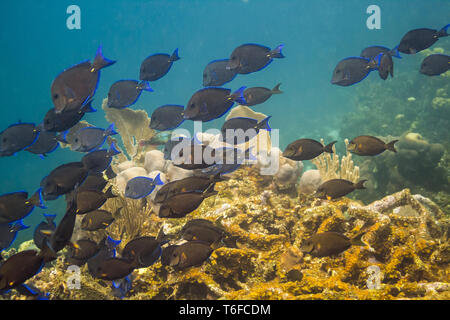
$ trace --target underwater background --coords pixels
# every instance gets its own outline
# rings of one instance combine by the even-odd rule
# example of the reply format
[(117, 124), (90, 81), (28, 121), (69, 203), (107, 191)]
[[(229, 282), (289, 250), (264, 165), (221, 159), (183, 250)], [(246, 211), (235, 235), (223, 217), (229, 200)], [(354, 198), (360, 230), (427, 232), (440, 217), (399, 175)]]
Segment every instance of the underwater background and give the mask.
[[(167, 76), (150, 84), (155, 92), (142, 94), (137, 103), (129, 108), (146, 110), (149, 114), (159, 106), (169, 103), (186, 105), (193, 92), (202, 88), (202, 72), (207, 63), (215, 59), (227, 58), (233, 49), (242, 43), (258, 43), (272, 48), (284, 43), (283, 54), (287, 57), (276, 61), (260, 72), (239, 76), (223, 86), (234, 91), (243, 86), (260, 86), (271, 88), (280, 82), (282, 93), (251, 109), (271, 116), (270, 125), (272, 129), (280, 129), (279, 149), (283, 150), (290, 142), (303, 137), (329, 142), (337, 139), (336, 149), (338, 153), (345, 153), (344, 139), (364, 134), (385, 137), (398, 137), (413, 132), (428, 143), (442, 145), (439, 159), (428, 159), (426, 153), (420, 153), (410, 165), (403, 159), (399, 163), (381, 156), (376, 159), (376, 171), (373, 163), (363, 169), (365, 159), (352, 157), (356, 164), (361, 167), (361, 176), (373, 181), (365, 195), (361, 192), (350, 196), (367, 204), (384, 196), (407, 188), (430, 198), (449, 215), (450, 129), (450, 76), (428, 77), (418, 71), (425, 54), (405, 55), (395, 61), (395, 77), (384, 82), (374, 72), (362, 82), (349, 87), (334, 86), (330, 82), (333, 69), (342, 58), (359, 55), (363, 48), (379, 44), (393, 49), (408, 30), (423, 27), (439, 29), (450, 21), (450, 2), (446, 0), (374, 1), (348, 0), (341, 1), (265, 0), (131, 0), (92, 1), (20, 0), (0, 3), (0, 40), (3, 45), (0, 54), (1, 130), (18, 121), (40, 123), (51, 105), (50, 86), (54, 78), (64, 69), (87, 59), (93, 59), (98, 45), (102, 46), (105, 57), (118, 61), (115, 65), (102, 71), (93, 106), (98, 111), (83, 118), (90, 123), (103, 128), (109, 126), (101, 105), (112, 83), (120, 79), (138, 79), (140, 65), (143, 59), (155, 52), (171, 53), (177, 47), (181, 60), (174, 65)], [(38, 189), (41, 179), (56, 167), (66, 162), (79, 161), (83, 155), (66, 148), (59, 148), (43, 159), (29, 152), (20, 152), (11, 157), (1, 157), (0, 194), (23, 190), (31, 194)], [(30, 228), (19, 233), (13, 247), (18, 247), (23, 241), (31, 239), (34, 228), (42, 219), (42, 213), (57, 213), (56, 223), (63, 217), (66, 202), (61, 198), (47, 203), (48, 209), (37, 209), (23, 221)], [(81, 10), (81, 30), (69, 30), (66, 26), (67, 6), (77, 4)], [(381, 7), (381, 29), (369, 30), (366, 25), (368, 6), (373, 4)], [(446, 55), (450, 52), (450, 38), (443, 38), (430, 49), (441, 48)], [(202, 125), (204, 129), (222, 127), (223, 117)], [(396, 173), (396, 183), (387, 183), (386, 179)], [(192, 122), (185, 121), (181, 127), (192, 130)], [(315, 168), (309, 161), (304, 161), (305, 170)], [(408, 168), (398, 170), (401, 165)]]

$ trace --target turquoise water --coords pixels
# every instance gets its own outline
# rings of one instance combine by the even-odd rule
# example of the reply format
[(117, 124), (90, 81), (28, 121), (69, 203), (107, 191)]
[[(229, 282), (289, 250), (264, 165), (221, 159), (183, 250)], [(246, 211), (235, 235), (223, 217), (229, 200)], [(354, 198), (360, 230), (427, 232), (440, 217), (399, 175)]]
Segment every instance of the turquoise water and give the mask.
[[(408, 30), (421, 27), (440, 28), (450, 22), (450, 1), (356, 1), (251, 0), (245, 1), (237, 0), (107, 1), (65, 1), (47, 0), (35, 1), (24, 0), (15, 2), (1, 1), (0, 40), (3, 45), (0, 51), (1, 70), (0, 89), (2, 99), (0, 130), (18, 121), (39, 123), (51, 107), (50, 86), (54, 78), (64, 69), (86, 59), (93, 59), (98, 46), (102, 44), (105, 57), (118, 61), (115, 65), (103, 70), (93, 106), (100, 111), (88, 115), (83, 119), (101, 127), (108, 126), (100, 106), (112, 83), (120, 79), (138, 79), (141, 61), (151, 54), (158, 52), (170, 53), (178, 47), (181, 60), (174, 64), (167, 76), (150, 84), (156, 92), (143, 94), (132, 109), (143, 108), (150, 113), (158, 106), (169, 103), (185, 105), (193, 93), (202, 87), (202, 71), (210, 60), (227, 58), (236, 46), (250, 42), (262, 44), (273, 48), (280, 44), (285, 44), (283, 52), (287, 59), (278, 59), (262, 71), (246, 75), (239, 75), (224, 87), (235, 90), (242, 86), (261, 86), (272, 88), (280, 81), (284, 94), (275, 96), (265, 103), (252, 109), (272, 116), (270, 124), (272, 128), (280, 128), (280, 148), (301, 137), (329, 139), (338, 128), (341, 116), (353, 110), (355, 87), (337, 87), (330, 83), (332, 71), (339, 60), (349, 56), (358, 56), (362, 49), (371, 45), (394, 47)], [(65, 149), (58, 149), (43, 160), (27, 152), (20, 152), (15, 156), (1, 158), (0, 194), (22, 190), (32, 193), (37, 189), (42, 178), (57, 166), (70, 161), (78, 161), (82, 155)], [(32, 228), (20, 233), (15, 245), (31, 237), (34, 228), (45, 212), (58, 214), (57, 222), (62, 217), (64, 208), (63, 199), (47, 203), (48, 210), (36, 209), (24, 222)], [(416, 69), (422, 57), (408, 57), (396, 62), (397, 81), (407, 81), (409, 73), (417, 73)], [(381, 30), (369, 30), (366, 26), (366, 7), (376, 3), (381, 9)], [(66, 26), (67, 6), (77, 4), (81, 10), (81, 30), (68, 30)], [(365, 86), (382, 81), (373, 74), (364, 81)], [(204, 128), (221, 127), (222, 118), (206, 124)], [(181, 127), (192, 128), (191, 123), (185, 122)]]

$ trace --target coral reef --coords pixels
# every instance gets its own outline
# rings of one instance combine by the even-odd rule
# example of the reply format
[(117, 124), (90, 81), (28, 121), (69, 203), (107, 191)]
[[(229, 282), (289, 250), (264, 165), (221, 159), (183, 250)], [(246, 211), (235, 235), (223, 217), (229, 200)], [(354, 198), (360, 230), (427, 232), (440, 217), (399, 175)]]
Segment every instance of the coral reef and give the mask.
[[(368, 179), (366, 192), (360, 194), (361, 200), (368, 202), (387, 194), (399, 191), (408, 185), (414, 193), (419, 193), (431, 198), (436, 197), (435, 193), (442, 189), (448, 189), (448, 180), (450, 176), (441, 162), (444, 155), (444, 146), (438, 143), (430, 143), (418, 133), (409, 132), (399, 137), (381, 137), (382, 140), (391, 141), (395, 139), (400, 140), (395, 144), (397, 153), (387, 151), (375, 157), (365, 158), (360, 159), (361, 174), (364, 178)], [(433, 200), (442, 205), (447, 205), (442, 201), (437, 201)]]
[[(191, 219), (201, 218), (220, 222), (227, 232), (238, 240), (236, 248), (218, 245), (206, 263), (180, 272), (157, 261), (152, 267), (135, 270), (132, 275), (134, 288), (123, 299), (371, 299), (450, 299), (450, 246), (447, 238), (450, 226), (450, 220), (434, 202), (420, 195), (414, 195), (407, 189), (385, 197), (368, 205), (346, 198), (331, 201), (315, 199), (307, 195), (294, 196), (288, 193), (279, 193), (273, 182), (274, 176), (260, 176), (257, 166), (243, 166), (231, 175), (231, 179), (217, 184), (218, 195), (206, 199), (198, 209), (183, 219), (164, 219), (157, 217), (148, 201), (125, 199), (121, 197), (109, 200), (103, 208), (111, 211), (119, 207), (124, 207), (117, 220), (105, 231), (114, 238), (122, 238), (121, 249), (124, 243), (138, 235), (156, 235), (161, 226), (165, 233), (176, 238), (182, 226)], [(70, 289), (68, 263), (63, 252), (57, 261), (28, 282), (50, 294), (50, 299), (116, 299), (112, 294), (109, 282), (92, 278), (86, 270), (86, 266), (81, 267), (80, 289)], [(301, 251), (302, 242), (315, 233), (326, 231), (339, 232), (351, 237), (364, 230), (363, 240), (368, 246), (353, 246), (337, 256), (315, 258)], [(6, 298), (22, 298), (13, 291)]]
[[(403, 80), (393, 82), (388, 85), (381, 82), (364, 83), (355, 90), (352, 103), (354, 108), (349, 112), (343, 115), (339, 122), (341, 136), (351, 138), (362, 134), (383, 137), (405, 137), (411, 133), (418, 133), (430, 145), (441, 144), (440, 151), (435, 149), (436, 145), (427, 151), (417, 153), (412, 151), (402, 157), (402, 161), (389, 162), (387, 158), (394, 159), (392, 155), (384, 153), (370, 160), (363, 158), (354, 157), (354, 161), (361, 169), (361, 176), (368, 179), (368, 191), (364, 202), (372, 201), (389, 193), (396, 192), (407, 186), (415, 193), (424, 194), (443, 207), (445, 212), (450, 213), (449, 205), (450, 195), (449, 191), (450, 167), (449, 157), (450, 149), (450, 98), (448, 94), (450, 90), (450, 71), (435, 77), (427, 77), (420, 73), (399, 70), (395, 76)], [(449, 52), (450, 47), (443, 42), (440, 46), (420, 52), (417, 59), (417, 64), (426, 56), (431, 54)], [(437, 156), (442, 150), (440, 161), (430, 159), (431, 155)]]
[[(356, 183), (359, 179), (359, 167), (354, 165), (352, 158), (352, 154), (346, 150), (346, 155), (342, 157), (339, 162), (339, 156), (336, 151), (335, 145), (333, 145), (333, 152), (332, 154), (325, 152), (310, 161), (318, 168), (322, 181), (326, 181), (332, 179), (345, 179)], [(345, 139), (345, 145), (347, 150), (348, 143), (348, 139)], [(323, 139), (321, 139), (322, 145), (325, 145)]]

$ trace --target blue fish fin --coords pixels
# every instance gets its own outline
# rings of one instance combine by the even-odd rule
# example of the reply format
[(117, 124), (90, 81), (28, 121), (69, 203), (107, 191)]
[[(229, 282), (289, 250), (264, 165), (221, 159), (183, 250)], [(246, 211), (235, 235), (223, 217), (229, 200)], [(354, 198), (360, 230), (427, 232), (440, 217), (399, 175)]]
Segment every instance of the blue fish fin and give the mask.
[(110, 146), (110, 150), (108, 151), (108, 155), (112, 157), (113, 156), (117, 155), (121, 153), (117, 148), (115, 144), (115, 142), (112, 142)]
[(398, 45), (391, 50), (389, 52), (390, 55), (397, 58), (402, 59), (402, 57), (401, 57), (398, 49)]
[(162, 180), (160, 178), (160, 173), (158, 173), (158, 175), (154, 178), (153, 182), (154, 180), (154, 185), (162, 185), (164, 184)]
[(173, 62), (179, 60), (180, 58), (178, 54), (178, 48), (176, 48), (172, 54), (169, 60), (171, 62)]
[(450, 26), (450, 24), (448, 24), (442, 28), (439, 32), (441, 36), (448, 36), (448, 29)]
[(93, 63), (92, 66), (91, 72), (98, 71), (103, 68), (107, 67), (115, 63), (116, 61), (108, 59), (103, 56), (102, 50), (102, 46), (99, 46), (97, 50), (95, 58)]
[(138, 85), (138, 89), (143, 90), (150, 92), (154, 92), (154, 91), (150, 86), (148, 81), (141, 81)]
[(267, 55), (270, 58), (285, 58), (281, 50), (283, 49), (284, 45), (285, 44), (281, 44), (274, 49), (270, 51)]
[(121, 242), (121, 240), (115, 240), (109, 236), (108, 235), (106, 242), (113, 247), (114, 247), (118, 246)]
[(44, 216), (48, 224), (50, 224), (55, 223), (53, 222), (56, 217), (56, 214), (44, 214)]
[(247, 87), (243, 86), (240, 88), (231, 95), (231, 96), (233, 100), (234, 101), (242, 105), (245, 105), (246, 103), (245, 99), (243, 95), (244, 91), (246, 88)]
[(58, 142), (62, 142), (62, 143), (66, 144), (70, 143), (66, 140), (67, 135), (69, 132), (69, 130), (67, 130), (61, 133), (58, 133), (55, 138)]
[(114, 127), (114, 123), (113, 123), (105, 130), (104, 135), (105, 137), (118, 134), (119, 133), (115, 131)]
[(270, 120), (271, 116), (269, 116), (267, 117), (260, 122), (255, 126), (255, 129), (264, 129), (268, 131), (271, 131), (271, 129), (268, 122)]
[(13, 231), (18, 231), (23, 230), (29, 228), (29, 226), (27, 226), (24, 224), (22, 219), (21, 219), (17, 221), (13, 228), (15, 230)]
[(94, 99), (92, 98), (87, 98), (85, 102), (83, 104), (81, 109), (80, 110), (81, 112), (90, 113), (98, 111), (96, 109), (92, 107), (92, 103)]

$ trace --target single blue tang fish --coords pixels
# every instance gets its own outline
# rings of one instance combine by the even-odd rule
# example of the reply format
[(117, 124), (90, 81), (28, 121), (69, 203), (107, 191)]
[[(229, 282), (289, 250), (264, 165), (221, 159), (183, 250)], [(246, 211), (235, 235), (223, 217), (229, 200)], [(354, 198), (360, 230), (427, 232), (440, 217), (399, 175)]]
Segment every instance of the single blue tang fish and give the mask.
[(153, 179), (146, 177), (140, 176), (132, 179), (128, 181), (125, 191), (125, 196), (129, 198), (136, 199), (140, 199), (145, 197), (149, 195), (154, 189), (158, 185), (164, 185), (160, 178), (160, 173)]
[(114, 129), (114, 124), (112, 124), (106, 129), (94, 127), (88, 127), (80, 129), (76, 134), (74, 140), (72, 144), (72, 150), (80, 152), (89, 152), (95, 150), (99, 148), (103, 145), (109, 135), (110, 136), (118, 133)]
[(222, 59), (220, 60), (214, 60), (209, 63), (205, 68), (203, 72), (203, 87), (214, 86), (221, 86), (231, 81), (236, 77), (237, 73), (236, 69), (226, 69), (230, 59)]
[(18, 220), (15, 224), (9, 223), (4, 223), (0, 224), (0, 252), (10, 247), (16, 238), (17, 234), (18, 231), (23, 230), (29, 228), (29, 227), (24, 225), (22, 220)]
[(153, 92), (153, 90), (150, 86), (147, 81), (143, 81), (139, 82), (135, 80), (119, 80), (114, 83), (110, 88), (108, 95), (108, 102), (107, 104), (109, 108), (115, 108), (120, 109), (128, 107), (136, 103), (140, 96), (143, 90), (150, 92)]
[(370, 72), (377, 69), (376, 61), (364, 58), (358, 57), (350, 57), (342, 60), (338, 63), (333, 72), (331, 83), (342, 86), (349, 86), (357, 83), (361, 81), (367, 77)]

